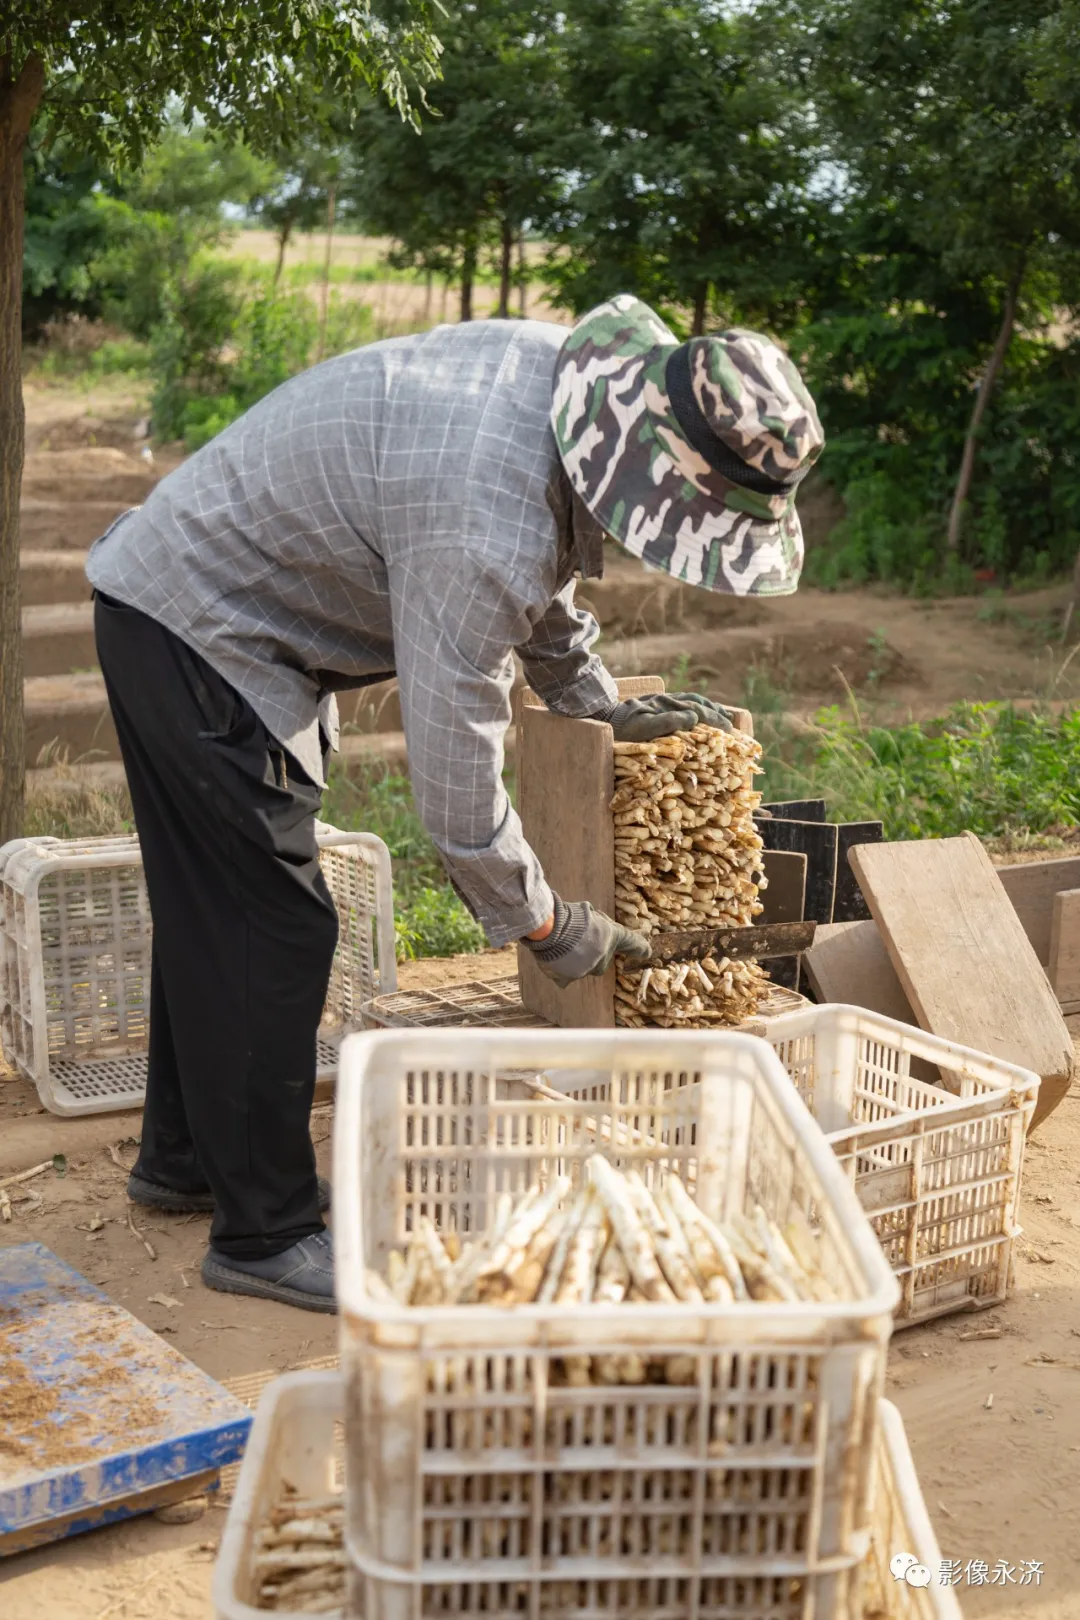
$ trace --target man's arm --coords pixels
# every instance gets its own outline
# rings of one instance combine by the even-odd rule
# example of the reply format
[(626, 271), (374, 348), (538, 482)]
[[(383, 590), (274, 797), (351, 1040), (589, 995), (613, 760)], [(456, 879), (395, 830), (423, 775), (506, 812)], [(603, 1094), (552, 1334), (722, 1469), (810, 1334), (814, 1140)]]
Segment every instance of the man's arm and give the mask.
[(414, 796), (423, 824), (439, 850), (456, 889), (495, 946), (525, 937), (542, 969), (561, 984), (605, 970), (616, 954), (647, 958), (647, 941), (580, 901), (563, 902), (548, 885), (502, 784), (503, 740), (509, 719), (513, 666), (510, 651), (528, 620), (527, 590), (482, 556), (441, 547), (427, 550), (390, 570), (396, 660)]
[(618, 692), (614, 681), (592, 649), (600, 633), (596, 619), (574, 601), (575, 580), (571, 580), (555, 597), (544, 614), (534, 625), (528, 640), (516, 647), (528, 683), (552, 710), (573, 717), (585, 717), (610, 710), (618, 701)]
[(554, 914), (554, 899), (536, 857), (528, 845), (503, 784), (504, 736), (509, 721), (513, 669), (510, 649), (529, 632), (524, 590), (480, 552), (442, 546), (419, 551), (390, 569), (395, 654), (412, 785), (418, 812), (458, 891), (496, 947), (545, 928)]

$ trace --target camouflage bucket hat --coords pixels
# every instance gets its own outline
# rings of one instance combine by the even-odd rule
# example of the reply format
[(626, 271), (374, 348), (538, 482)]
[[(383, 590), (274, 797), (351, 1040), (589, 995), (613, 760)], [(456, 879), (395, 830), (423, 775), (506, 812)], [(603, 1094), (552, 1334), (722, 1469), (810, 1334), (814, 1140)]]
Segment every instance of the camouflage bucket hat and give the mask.
[(802, 530), (794, 506), (796, 487), (819, 456), (824, 440), (815, 405), (791, 360), (766, 336), (739, 328), (681, 343), (649, 307), (631, 295), (620, 295), (587, 314), (573, 329), (558, 355), (551, 420), (561, 458), (572, 484), (598, 523), (629, 552), (680, 580), (732, 595), (784, 595), (796, 590), (803, 560)]

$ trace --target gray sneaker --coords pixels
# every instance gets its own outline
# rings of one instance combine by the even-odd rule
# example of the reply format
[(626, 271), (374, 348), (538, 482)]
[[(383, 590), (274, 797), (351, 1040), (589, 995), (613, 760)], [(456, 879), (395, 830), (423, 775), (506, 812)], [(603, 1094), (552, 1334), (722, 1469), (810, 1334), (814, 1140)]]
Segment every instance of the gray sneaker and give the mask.
[(257, 1260), (240, 1260), (219, 1255), (211, 1248), (203, 1260), (201, 1271), (202, 1280), (209, 1287), (223, 1292), (266, 1298), (310, 1310), (329, 1313), (335, 1313), (332, 1237), (325, 1231), (304, 1237), (279, 1255)]

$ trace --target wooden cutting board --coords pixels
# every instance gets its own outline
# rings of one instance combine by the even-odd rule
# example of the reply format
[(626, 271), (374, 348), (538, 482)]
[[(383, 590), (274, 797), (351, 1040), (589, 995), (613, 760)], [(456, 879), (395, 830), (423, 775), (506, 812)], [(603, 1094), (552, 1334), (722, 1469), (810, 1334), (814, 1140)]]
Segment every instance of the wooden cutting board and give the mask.
[(917, 1024), (911, 1005), (886, 950), (876, 923), (871, 920), (830, 924), (818, 927), (812, 947), (803, 956), (803, 967), (817, 996), (821, 1001), (859, 1006), (905, 1023)]
[[(813, 945), (802, 957), (803, 970), (819, 1001), (853, 1005), (912, 1026), (919, 1026), (908, 998), (886, 950), (876, 923), (872, 920), (835, 923), (817, 929)], [(936, 1084), (940, 1078), (938, 1069), (920, 1058), (912, 1058), (909, 1069), (914, 1078)]]
[(850, 861), (919, 1025), (930, 1032), (1033, 1070), (1042, 1080), (1033, 1126), (1047, 1116), (1065, 1096), (1073, 1071), (1073, 1045), (1050, 983), (986, 852), (973, 834), (958, 838), (865, 845), (852, 849)]

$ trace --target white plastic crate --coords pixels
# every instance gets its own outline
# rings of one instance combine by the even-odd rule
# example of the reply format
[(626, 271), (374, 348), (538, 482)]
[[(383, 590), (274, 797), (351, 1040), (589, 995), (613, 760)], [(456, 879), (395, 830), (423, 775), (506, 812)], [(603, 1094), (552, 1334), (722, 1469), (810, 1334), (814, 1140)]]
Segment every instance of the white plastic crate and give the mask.
[[(58, 1114), (86, 1114), (141, 1106), (146, 1080), (152, 927), (138, 839), (127, 836), (80, 840), (20, 839), (0, 847), (0, 1038), (6, 1058), (37, 1087), (43, 1106)], [(338, 913), (339, 935), (318, 1042), (319, 1076), (333, 1076), (341, 1034), (358, 1025), (362, 1005), (380, 991), (397, 989), (390, 856), (383, 841), (370, 834), (346, 832), (316, 823), (320, 862)]]
[[(940, 1582), (942, 1558), (918, 1480), (901, 1415), (890, 1401), (880, 1403), (873, 1524), (870, 1551), (862, 1569), (862, 1613), (866, 1620), (962, 1620), (960, 1605), (953, 1588)], [(921, 1588), (895, 1578), (889, 1564), (898, 1553), (908, 1554), (932, 1573), (931, 1584)]]
[[(341, 1052), (335, 1130), (335, 1245), (346, 1407), (349, 1554), (361, 1575), (364, 1620), (512, 1613), (711, 1620), (802, 1620), (853, 1615), (854, 1568), (867, 1550), (876, 1411), (898, 1287), (841, 1168), (767, 1043), (737, 1032), (387, 1030), (347, 1037)], [(707, 1209), (727, 1218), (757, 1200), (781, 1223), (798, 1212), (821, 1228), (821, 1264), (840, 1296), (832, 1303), (404, 1308), (371, 1297), (364, 1267), (380, 1270), (424, 1213), (444, 1231), (483, 1232), (501, 1190), (518, 1193), (561, 1172), (578, 1181), (596, 1148), (651, 1180), (675, 1168)], [(695, 1357), (694, 1385), (567, 1388), (554, 1375), (557, 1358), (629, 1348)], [(543, 1073), (550, 1090), (510, 1076)], [(573, 1084), (583, 1101), (558, 1094)]]
[[(1035, 1106), (1039, 1082), (1033, 1073), (859, 1008), (832, 1004), (809, 1008), (767, 1022), (764, 1031), (841, 1162), (899, 1280), (902, 1292), (897, 1324), (910, 1325), (954, 1310), (994, 1305), (1008, 1296), (1018, 1218), (1026, 1130)], [(915, 1071), (941, 1080), (917, 1078)]]
[[(271, 1511), (289, 1491), (314, 1500), (335, 1495), (343, 1490), (341, 1430), (344, 1402), (343, 1384), (338, 1373), (305, 1371), (283, 1375), (267, 1386), (259, 1401), (222, 1537), (213, 1580), (212, 1596), (215, 1620), (255, 1620), (268, 1612), (257, 1606), (258, 1578), (255, 1566), (257, 1533), (268, 1523)], [(305, 1611), (292, 1611), (295, 1620)]]
[[(300, 1372), (277, 1378), (265, 1391), (259, 1403), (222, 1538), (213, 1581), (214, 1620), (256, 1620), (268, 1611), (257, 1607), (256, 1537), (288, 1489), (309, 1497), (334, 1495), (343, 1488), (340, 1426), (344, 1408), (344, 1384), (334, 1372)], [(857, 1620), (962, 1620), (954, 1589), (938, 1583), (941, 1556), (922, 1496), (900, 1415), (891, 1402), (879, 1402), (870, 1550), (861, 1567)], [(931, 1585), (920, 1589), (892, 1577), (890, 1560), (900, 1552), (909, 1554), (934, 1573)], [(741, 1611), (752, 1620), (771, 1620), (771, 1609)], [(275, 1611), (303, 1620), (305, 1610)], [(618, 1607), (604, 1611), (610, 1620), (620, 1620)], [(691, 1620), (689, 1607), (671, 1620)], [(819, 1612), (814, 1620), (832, 1620)], [(509, 1612), (529, 1613), (523, 1606)]]

